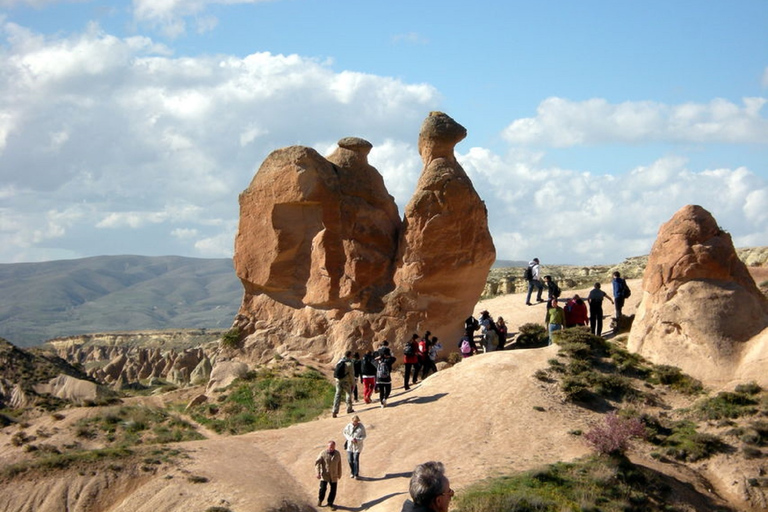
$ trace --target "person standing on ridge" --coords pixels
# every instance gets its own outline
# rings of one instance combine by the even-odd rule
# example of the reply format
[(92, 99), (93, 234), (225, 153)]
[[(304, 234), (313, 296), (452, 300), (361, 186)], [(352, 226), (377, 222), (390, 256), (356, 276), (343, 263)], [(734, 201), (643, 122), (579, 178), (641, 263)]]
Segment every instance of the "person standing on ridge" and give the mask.
[(627, 293), (628, 289), (625, 279), (621, 278), (620, 272), (616, 271), (613, 274), (613, 279), (612, 283), (615, 308), (615, 317), (617, 322), (619, 322), (622, 316), (622, 311), (625, 301), (629, 294)]
[(565, 327), (566, 321), (564, 309), (559, 304), (557, 298), (553, 298), (550, 303), (551, 307), (547, 310), (547, 317), (546, 321), (548, 329), (549, 337), (548, 345), (552, 345), (553, 341), (553, 332), (561, 330)]
[(526, 300), (526, 305), (530, 306), (532, 303), (530, 302), (533, 289), (537, 287), (537, 302), (543, 302), (542, 295), (543, 289), (543, 285), (540, 279), (540, 263), (538, 258), (535, 258), (529, 262), (528, 266), (525, 271), (525, 278), (528, 283), (528, 288)]
[(601, 290), (601, 284), (596, 282), (593, 289), (590, 292), (588, 296), (588, 300), (590, 308), (590, 331), (597, 336), (602, 336), (603, 316), (602, 303), (604, 298), (613, 303), (613, 301), (605, 292)]

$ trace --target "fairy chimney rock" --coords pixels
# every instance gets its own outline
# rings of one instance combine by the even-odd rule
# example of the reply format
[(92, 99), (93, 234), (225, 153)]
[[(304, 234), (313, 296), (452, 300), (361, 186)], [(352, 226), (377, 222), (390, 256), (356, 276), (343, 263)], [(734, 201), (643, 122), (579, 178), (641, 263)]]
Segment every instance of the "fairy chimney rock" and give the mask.
[(763, 371), (768, 359), (768, 301), (756, 286), (745, 265), (738, 257), (729, 234), (721, 229), (712, 215), (701, 206), (689, 205), (679, 210), (668, 222), (662, 225), (651, 251), (643, 279), (643, 298), (630, 333), (628, 348), (659, 364), (673, 365), (711, 385), (721, 385), (735, 381), (755, 380), (768, 385), (768, 375)]
[(394, 199), (387, 191), (382, 175), (367, 161), (372, 145), (362, 138), (350, 137), (339, 140), (338, 146), (326, 159), (311, 148), (296, 146), (276, 150), (267, 157), (240, 198), (240, 223), (235, 242), (234, 268), (244, 287), (243, 301), (234, 325), (246, 336), (228, 357), (266, 360), (276, 352), (310, 354), (318, 361), (330, 362), (347, 348), (362, 351), (387, 338), (396, 352), (400, 350), (399, 341), (416, 330), (428, 329), (447, 340), (461, 334), (462, 320), (471, 313), (481, 293), (496, 253), (488, 230), (486, 208), (453, 154), (454, 146), (466, 136), (466, 130), (444, 113), (433, 113), (424, 121), (418, 141), (424, 168), (404, 219), (400, 218)]

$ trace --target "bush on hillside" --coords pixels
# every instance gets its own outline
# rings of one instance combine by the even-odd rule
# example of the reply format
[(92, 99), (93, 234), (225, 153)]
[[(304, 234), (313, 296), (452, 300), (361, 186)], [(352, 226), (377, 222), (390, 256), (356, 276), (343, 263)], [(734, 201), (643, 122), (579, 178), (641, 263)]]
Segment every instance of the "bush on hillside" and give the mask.
[(526, 323), (519, 327), (519, 333), (513, 346), (516, 348), (531, 348), (545, 346), (548, 342), (548, 334), (546, 330), (542, 325), (534, 323)]
[(621, 417), (614, 413), (610, 413), (605, 418), (604, 425), (599, 425), (588, 431), (583, 436), (586, 442), (600, 454), (605, 455), (621, 455), (625, 453), (634, 439), (639, 438), (644, 438), (646, 434), (643, 422), (638, 418), (629, 418)]

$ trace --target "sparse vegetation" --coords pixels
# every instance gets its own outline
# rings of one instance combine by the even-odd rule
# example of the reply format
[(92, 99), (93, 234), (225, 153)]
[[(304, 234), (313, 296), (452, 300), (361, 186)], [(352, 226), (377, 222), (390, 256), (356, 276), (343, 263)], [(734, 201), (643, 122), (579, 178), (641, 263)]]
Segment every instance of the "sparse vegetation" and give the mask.
[(758, 401), (752, 393), (733, 391), (735, 392), (720, 392), (714, 397), (705, 399), (697, 404), (695, 411), (697, 416), (702, 419), (713, 420), (726, 419), (724, 418), (734, 419), (744, 416), (755, 415), (758, 411)]
[(100, 438), (111, 445), (128, 447), (138, 444), (158, 444), (201, 439), (205, 437), (198, 433), (192, 424), (162, 409), (138, 406), (125, 406), (105, 409), (101, 414), (80, 420), (75, 426), (75, 433), (77, 437), (85, 439), (95, 439)]
[(333, 399), (334, 389), (322, 374), (313, 369), (305, 369), (290, 375), (281, 375), (269, 370), (252, 372), (243, 379), (239, 379), (228, 388), (219, 403), (207, 403), (194, 408), (191, 415), (196, 421), (209, 427), (220, 433), (238, 434), (256, 430), (285, 427), (291, 424), (306, 421), (317, 417), (321, 412), (330, 408)]
[(659, 511), (670, 512), (688, 510), (675, 507), (672, 490), (661, 475), (648, 469), (633, 465), (627, 458), (619, 457), (591, 456), (572, 463), (556, 463), (541, 469), (493, 479), (473, 485), (459, 493), (454, 500), (457, 512), (487, 512), (516, 511), (557, 512), (571, 510), (613, 512), (638, 511), (654, 512)]
[(235, 327), (222, 334), (221, 342), (222, 346), (226, 348), (237, 348), (240, 341), (241, 334), (239, 328)]

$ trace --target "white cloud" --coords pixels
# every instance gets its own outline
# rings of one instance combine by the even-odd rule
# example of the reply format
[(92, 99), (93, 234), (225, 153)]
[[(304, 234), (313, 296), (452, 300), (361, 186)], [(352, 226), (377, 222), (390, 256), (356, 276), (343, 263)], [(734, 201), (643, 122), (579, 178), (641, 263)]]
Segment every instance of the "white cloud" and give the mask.
[(168, 37), (177, 37), (186, 33), (186, 18), (193, 18), (195, 22), (197, 33), (203, 33), (211, 30), (217, 26), (218, 20), (213, 16), (204, 14), (205, 10), (211, 5), (253, 4), (265, 2), (271, 0), (133, 0), (133, 8), (134, 18), (138, 21), (159, 29)]
[[(294, 144), (328, 148), (345, 135), (365, 136), (378, 145), (377, 152), (387, 158), (382, 167), (397, 190), (402, 184), (410, 195), (420, 164), (417, 153), (400, 140), (415, 139), (414, 128), (438, 103), (438, 94), (432, 86), (407, 84), (385, 77), (347, 72), (337, 74), (327, 64), (293, 55), (254, 54), (244, 57), (170, 58), (167, 49), (146, 38), (116, 38), (91, 25), (85, 33), (59, 39), (43, 37), (15, 24), (0, 23), (6, 49), (0, 56), (0, 206), (4, 213), (0, 241), (0, 261), (17, 261), (19, 253), (37, 261), (41, 254), (77, 256), (77, 250), (109, 253), (139, 233), (142, 246), (124, 252), (216, 254), (232, 250), (232, 242), (222, 243), (218, 237), (233, 237), (238, 213), (237, 198), (269, 151)], [(59, 211), (74, 203), (84, 214), (65, 223), (45, 218), (38, 212)], [(72, 248), (53, 251), (44, 243), (56, 237)], [(198, 229), (198, 237), (185, 236)]]
[(706, 104), (687, 103), (674, 106), (649, 101), (612, 104), (603, 99), (592, 99), (579, 102), (554, 97), (544, 100), (538, 107), (536, 117), (515, 120), (503, 131), (503, 136), (510, 144), (558, 147), (567, 147), (610, 143), (635, 144), (658, 142), (687, 143), (721, 143), (768, 144), (768, 119), (762, 113), (766, 98), (744, 98), (741, 106), (723, 99), (715, 99)]

